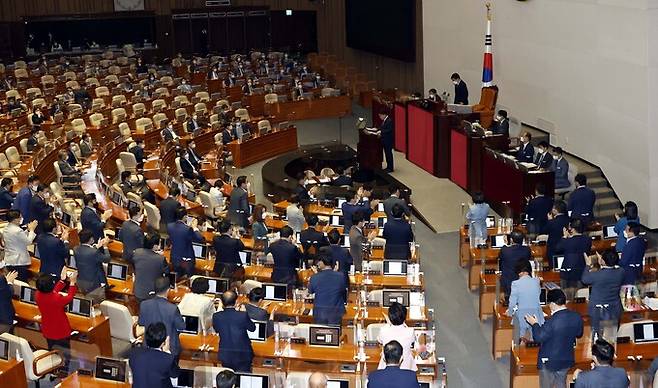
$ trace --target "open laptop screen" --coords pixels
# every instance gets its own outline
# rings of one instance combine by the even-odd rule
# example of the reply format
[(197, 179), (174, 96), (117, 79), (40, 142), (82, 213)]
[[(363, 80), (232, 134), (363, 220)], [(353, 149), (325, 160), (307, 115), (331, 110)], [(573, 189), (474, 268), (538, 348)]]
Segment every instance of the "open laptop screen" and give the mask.
[(617, 234), (614, 229), (615, 229), (615, 225), (608, 225), (603, 227), (603, 235), (604, 239), (610, 239), (617, 238), (618, 235)]
[(107, 276), (110, 278), (120, 280), (126, 280), (127, 278), (128, 266), (123, 264), (115, 263), (108, 263), (107, 272)]
[(267, 322), (263, 321), (253, 321), (256, 327), (254, 331), (248, 331), (248, 335), (251, 340), (253, 341), (257, 341), (261, 342), (266, 340), (267, 337), (266, 332), (267, 326)]
[(491, 247), (494, 248), (503, 248), (501, 247), (505, 246), (505, 235), (495, 235), (491, 236)]
[(407, 261), (393, 260), (384, 260), (383, 265), (383, 275), (407, 275)]
[(97, 357), (96, 359), (95, 378), (100, 379), (113, 381), (118, 382), (126, 382), (127, 362), (128, 361), (109, 358)]
[(82, 298), (74, 297), (68, 306), (69, 311), (70, 313), (87, 317), (91, 316), (91, 310), (92, 304), (91, 300)]
[(207, 257), (208, 250), (208, 246), (204, 244), (193, 243), (193, 249), (195, 256), (196, 259), (206, 259)]
[(245, 374), (240, 373), (238, 376), (238, 381), (237, 388), (269, 388), (269, 377), (265, 375)]
[(633, 325), (634, 335), (635, 343), (654, 342), (658, 341), (658, 322), (647, 322), (643, 323), (636, 323)]
[(7, 360), (9, 359), (9, 341), (4, 339), (0, 339), (0, 359)]
[(309, 326), (309, 344), (312, 346), (329, 346), (336, 347), (340, 346), (340, 327), (322, 326)]
[(182, 333), (191, 334), (198, 334), (199, 322), (199, 317), (195, 316), (182, 315), (184, 316), (182, 316), (184, 323), (185, 321), (185, 328), (179, 331)]
[(281, 301), (285, 301), (287, 298), (287, 284), (263, 283), (262, 286), (264, 290), (265, 294), (264, 300)]
[(345, 380), (337, 380), (331, 379), (327, 381), (327, 388), (349, 388), (349, 381)]
[(410, 307), (410, 290), (382, 290), (382, 296), (383, 300), (382, 301), (384, 307), (390, 307), (394, 303), (400, 303), (406, 307)]

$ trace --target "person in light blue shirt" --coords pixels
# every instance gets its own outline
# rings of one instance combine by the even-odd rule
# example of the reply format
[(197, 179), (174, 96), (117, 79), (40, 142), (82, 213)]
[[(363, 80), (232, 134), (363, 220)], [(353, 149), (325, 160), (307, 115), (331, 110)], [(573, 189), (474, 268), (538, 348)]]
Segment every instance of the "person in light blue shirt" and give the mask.
[(543, 324), (543, 313), (540, 304), (540, 292), (541, 294), (540, 280), (531, 276), (532, 270), (529, 261), (522, 260), (516, 263), (515, 270), (520, 278), (512, 282), (507, 315), (513, 317), (514, 333), (514, 340), (518, 345), (521, 338), (531, 339), (532, 333), (530, 325), (524, 320), (525, 314), (538, 316), (539, 324)]
[(490, 207), (484, 200), (484, 194), (480, 192), (475, 192), (472, 197), (473, 202), (469, 207), (466, 217), (469, 227), (469, 236), (472, 246), (486, 242), (487, 234), (486, 219), (489, 213)]
[(627, 201), (624, 206), (624, 210), (623, 215), (615, 214), (617, 221), (614, 227), (614, 230), (617, 235), (617, 241), (615, 246), (615, 250), (619, 253), (622, 252), (627, 240), (626, 236), (624, 234), (624, 230), (626, 229), (626, 225), (631, 222), (640, 223), (637, 204), (632, 201)]

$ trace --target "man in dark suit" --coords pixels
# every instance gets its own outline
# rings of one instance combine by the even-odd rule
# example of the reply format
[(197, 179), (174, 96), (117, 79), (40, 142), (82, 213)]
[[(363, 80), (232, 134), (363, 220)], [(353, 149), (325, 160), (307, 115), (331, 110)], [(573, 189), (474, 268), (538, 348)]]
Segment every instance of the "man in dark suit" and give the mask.
[(306, 221), (308, 228), (300, 232), (300, 241), (304, 255), (308, 259), (314, 259), (318, 254), (321, 247), (329, 245), (327, 238), (323, 233), (316, 230), (318, 218), (315, 214), (310, 214), (306, 217)]
[(14, 195), (12, 191), (13, 180), (10, 178), (3, 178), (0, 182), (0, 210), (7, 210), (11, 209), (13, 205)]
[(593, 190), (587, 187), (587, 179), (585, 175), (581, 174), (577, 174), (574, 178), (577, 186), (575, 190), (570, 194), (568, 204), (568, 210), (571, 211), (571, 217), (574, 218), (578, 217), (584, 220), (588, 224), (594, 220), (593, 210), (596, 199), (596, 195)]
[(201, 167), (200, 164), (202, 160), (202, 157), (197, 154), (195, 150), (196, 146), (195, 142), (192, 140), (188, 143), (187, 147), (188, 159), (197, 170)]
[(80, 182), (80, 175), (79, 171), (75, 168), (75, 164), (71, 164), (71, 160), (66, 151), (60, 150), (58, 154), (58, 158), (57, 165), (61, 173), (63, 181), (69, 183), (75, 183)]
[(128, 151), (134, 155), (138, 165), (139, 168), (143, 167), (144, 160), (145, 156), (144, 155), (144, 151), (145, 145), (143, 139), (138, 139), (133, 147), (128, 150)]
[(109, 263), (111, 258), (107, 245), (109, 244), (109, 239), (105, 238), (101, 239), (96, 246), (93, 245), (95, 240), (92, 232), (88, 229), (84, 229), (79, 233), (79, 237), (81, 245), (74, 249), (74, 255), (78, 273), (78, 284), (80, 291), (88, 297), (99, 302), (106, 295), (103, 286), (107, 284), (107, 280), (103, 265), (105, 263)]
[(375, 370), (368, 375), (368, 381), (367, 388), (417, 388), (419, 385), (415, 371), (403, 369), (399, 369), (403, 353), (403, 349), (398, 341), (392, 341), (384, 345), (383, 351), (386, 368), (384, 369)]
[(54, 234), (54, 232), (57, 226), (57, 222), (53, 218), (48, 218), (42, 222), (42, 226), (43, 234), (36, 240), (37, 249), (39, 253), (40, 265), (39, 272), (52, 274), (55, 276), (59, 276), (69, 257), (69, 245), (68, 243), (69, 229), (65, 229), (62, 233), (61, 238)]
[(373, 212), (373, 207), (377, 207), (378, 202), (376, 199), (372, 205), (369, 200), (362, 198), (358, 191), (354, 191), (347, 194), (349, 200), (342, 204), (341, 208), (343, 216), (344, 226), (344, 233), (348, 235), (353, 223), (353, 215), (359, 211), (364, 219), (369, 219)]
[(526, 261), (530, 262), (532, 259), (532, 254), (529, 247), (523, 245), (525, 236), (520, 230), (514, 230), (510, 235), (512, 241), (511, 245), (502, 247), (499, 253), (499, 268), (501, 272), (500, 282), (501, 290), (505, 293), (505, 297), (509, 298), (512, 282), (518, 279), (518, 274), (516, 270), (517, 263), (521, 261)]
[(223, 310), (213, 314), (213, 327), (221, 339), (221, 345), (219, 349), (218, 357), (221, 362), (223, 367), (232, 369), (237, 372), (251, 372), (252, 368), (253, 352), (250, 339), (249, 340), (248, 331), (253, 331), (256, 327), (246, 312), (236, 310), (237, 294), (233, 291), (227, 291), (221, 295)]
[(196, 113), (188, 118), (188, 120), (186, 124), (186, 131), (191, 134), (195, 133), (196, 132), (201, 129), (201, 127), (198, 123)]
[(228, 212), (228, 216), (232, 223), (241, 227), (246, 228), (248, 224), (249, 209), (248, 196), (248, 189), (249, 185), (246, 176), (238, 176), (236, 183), (236, 187), (230, 192), (230, 200)]
[(553, 198), (546, 195), (547, 188), (543, 182), (539, 182), (535, 188), (535, 196), (529, 200), (525, 211), (528, 219), (527, 225), (529, 234), (541, 234), (545, 232), (546, 223), (548, 222), (548, 214), (553, 207)]
[(28, 223), (35, 220), (39, 223), (35, 231), (38, 236), (43, 233), (42, 223), (51, 216), (54, 209), (51, 205), (48, 204), (51, 193), (49, 188), (43, 184), (39, 184), (36, 189), (35, 195), (32, 196), (30, 200)]
[(321, 249), (321, 254), (329, 254), (334, 263), (338, 265), (338, 269), (344, 276), (346, 285), (350, 284), (349, 274), (351, 266), (354, 264), (348, 248), (341, 246), (341, 235), (336, 228), (329, 231), (328, 236), (329, 246)]
[[(599, 337), (603, 337), (610, 338), (610, 335), (616, 332), (623, 309), (620, 297), (620, 290), (624, 282), (624, 269), (618, 266), (619, 258), (617, 253), (613, 248), (595, 256), (588, 256), (586, 260), (586, 267), (583, 271), (581, 279), (583, 284), (591, 287), (589, 296), (588, 307), (588, 314), (590, 318), (591, 330), (593, 334), (598, 333)], [(600, 269), (596, 271), (592, 271), (593, 261), (598, 261)]]
[(553, 166), (553, 157), (549, 150), (549, 144), (545, 141), (541, 141), (538, 145), (539, 150), (535, 158), (534, 164), (536, 164), (539, 169), (546, 170), (552, 170)]
[(561, 200), (555, 200), (553, 204), (553, 208), (549, 214), (547, 223), (546, 224), (545, 232), (548, 236), (547, 245), (547, 257), (550, 258), (556, 253), (556, 247), (563, 236), (564, 230), (570, 223), (570, 219), (566, 213), (566, 203)]
[(194, 180), (200, 179), (201, 176), (191, 160), (187, 149), (182, 149), (179, 154), (179, 161), (182, 172), (183, 177), (187, 179)]
[(466, 84), (460, 77), (459, 73), (453, 73), (451, 77), (451, 81), (452, 81), (455, 87), (455, 91), (454, 104), (469, 105), (468, 98), (468, 89)]
[(81, 228), (89, 230), (93, 233), (93, 236), (96, 241), (100, 241), (104, 236), (104, 229), (106, 221), (112, 216), (112, 210), (110, 209), (106, 210), (103, 214), (99, 216), (97, 210), (97, 201), (95, 193), (86, 194), (83, 199), (85, 206), (82, 211), (80, 216)]
[(178, 139), (178, 135), (174, 132), (173, 126), (171, 122), (168, 122), (166, 126), (162, 131), (161, 134), (165, 142), (171, 142)]
[(198, 221), (195, 217), (190, 221), (190, 225), (186, 224), (184, 219), (186, 216), (186, 209), (181, 207), (176, 210), (176, 222), (169, 224), (167, 228), (171, 245), (170, 259), (174, 269), (180, 277), (184, 275), (191, 276), (194, 272), (196, 259), (193, 247), (193, 242), (202, 243), (206, 242), (196, 226)]
[(240, 239), (236, 229), (232, 233), (232, 225), (230, 221), (226, 219), (220, 223), (219, 228), (220, 235), (216, 235), (213, 239), (213, 245), (216, 256), (214, 271), (218, 276), (223, 277), (230, 278), (238, 267), (242, 266), (242, 264), (239, 253), (245, 249), (244, 243)]
[(266, 252), (272, 254), (274, 262), (274, 266), (271, 277), (273, 282), (282, 283), (293, 285), (297, 283), (297, 273), (296, 268), (300, 267), (303, 256), (300, 250), (292, 242), (294, 231), (288, 226), (284, 226), (280, 231), (280, 238), (269, 246)]
[(82, 135), (82, 138), (79, 144), (80, 152), (82, 157), (85, 158), (89, 157), (93, 152), (93, 147), (90, 135), (86, 133)]
[(383, 237), (386, 241), (384, 256), (385, 259), (410, 259), (410, 245), (414, 240), (414, 235), (410, 223), (403, 218), (404, 212), (403, 208), (399, 204), (395, 204), (392, 209), (392, 218), (389, 218), (387, 222), (384, 226)]
[(118, 237), (123, 245), (122, 258), (127, 261), (131, 262), (135, 250), (144, 246), (144, 234), (141, 228), (141, 223), (143, 219), (143, 215), (142, 210), (138, 207), (133, 207), (128, 210), (129, 215), (129, 219), (123, 222)]
[(384, 211), (388, 218), (393, 218), (392, 214), (392, 210), (393, 206), (397, 204), (401, 206), (405, 215), (410, 218), (411, 212), (404, 199), (400, 198), (400, 188), (396, 185), (390, 185), (389, 188), (389, 197), (383, 201)]
[(332, 266), (332, 259), (327, 255), (321, 255), (318, 260), (317, 266), (319, 271), (310, 278), (308, 289), (309, 293), (314, 294), (314, 323), (321, 324), (340, 325), (345, 311), (346, 291), (347, 287), (344, 276), (339, 272), (337, 272), (338, 266)]
[(499, 110), (496, 118), (493, 123), (492, 132), (498, 135), (503, 135), (509, 137), (509, 122), (508, 115), (507, 111), (503, 110)]
[(176, 221), (176, 211), (182, 206), (177, 199), (180, 194), (180, 189), (177, 187), (173, 187), (169, 189), (169, 196), (164, 200), (160, 202), (160, 206), (161, 224), (160, 226), (161, 230), (166, 231), (168, 224), (172, 223)]
[(563, 151), (561, 147), (557, 147), (553, 149), (555, 154), (554, 159), (554, 165), (553, 169), (555, 172), (555, 188), (558, 189), (566, 188), (570, 187), (571, 183), (569, 180), (568, 172), (569, 170), (569, 164), (567, 160), (563, 157)]
[(578, 369), (574, 372), (573, 379), (574, 379), (576, 388), (605, 388), (609, 387), (620, 388), (627, 388), (630, 384), (629, 378), (624, 368), (616, 368), (612, 366), (615, 355), (615, 350), (613, 346), (603, 339), (597, 339), (591, 349), (593, 368), (589, 371), (585, 372)]
[(575, 364), (574, 349), (575, 340), (583, 336), (583, 318), (576, 312), (571, 311), (566, 308), (566, 297), (561, 289), (552, 289), (547, 292), (547, 301), (552, 315), (540, 326), (537, 321), (537, 317), (533, 315), (526, 315), (525, 319), (532, 326), (532, 339), (540, 344), (537, 367), (540, 371), (540, 384), (541, 388), (566, 387), (566, 378), (568, 370)]
[(335, 169), (337, 176), (332, 180), (331, 184), (334, 186), (352, 186), (353, 182), (352, 178), (349, 176), (345, 174), (345, 169), (340, 166)]
[(35, 175), (28, 176), (27, 185), (19, 190), (14, 200), (12, 208), (20, 211), (23, 218), (23, 224), (25, 224), (31, 220), (29, 211), (31, 204), (31, 200), (34, 194), (36, 194), (38, 186), (40, 185), (39, 177)]
[(565, 255), (560, 270), (560, 285), (567, 297), (567, 301), (573, 301), (577, 290), (582, 287), (581, 279), (585, 265), (584, 255), (589, 254), (592, 245), (592, 241), (590, 236), (585, 235), (585, 226), (581, 219), (576, 218), (570, 221), (570, 225), (565, 229), (563, 237), (558, 243), (556, 247), (556, 252)]
[(177, 358), (180, 354), (181, 348), (179, 337), (179, 330), (185, 329), (185, 323), (179, 310), (177, 305), (168, 301), (167, 296), (170, 286), (169, 278), (164, 277), (156, 279), (154, 287), (155, 289), (155, 297), (141, 302), (138, 323), (140, 325), (147, 328), (151, 324), (159, 322), (163, 323), (166, 328), (166, 332), (169, 339), (169, 346), (172, 356)]
[(266, 309), (260, 306), (263, 300), (265, 295), (264, 291), (262, 287), (255, 287), (248, 293), (248, 303), (243, 306), (245, 306), (245, 310), (252, 321), (256, 321), (267, 322), (266, 334), (269, 338), (274, 332), (274, 324), (272, 320), (272, 316), (268, 313)]
[(311, 197), (305, 185), (305, 177), (301, 172), (297, 177), (298, 184), (294, 189), (293, 194), (296, 195), (301, 205), (304, 206), (308, 205), (311, 201)]
[(519, 146), (517, 153), (516, 158), (518, 162), (533, 163), (534, 159), (534, 148), (531, 142), (531, 135), (529, 132), (525, 132), (520, 139), (521, 143)]
[(394, 145), (394, 125), (392, 120), (388, 114), (383, 113), (379, 113), (379, 117), (382, 123), (379, 126), (379, 133), (381, 137), (386, 163), (386, 167), (384, 171), (389, 173), (394, 171), (393, 147)]
[(168, 388), (172, 387), (171, 378), (176, 378), (179, 374), (179, 369), (177, 365), (176, 358), (168, 352), (167, 333), (166, 326), (161, 322), (149, 324), (144, 333), (145, 346), (138, 346), (133, 348), (130, 353), (129, 362), (132, 373), (132, 387), (137, 388), (150, 388), (157, 387)]
[(222, 132), (222, 142), (225, 146), (226, 145), (232, 142), (236, 137), (232, 130), (232, 126), (230, 125), (226, 125), (228, 126), (225, 126)]
[(18, 275), (18, 271), (7, 271), (9, 272), (0, 271), (0, 334), (5, 333), (9, 333), (13, 328), (15, 317), (15, 310), (13, 305), (12, 298), (14, 293), (13, 288), (13, 284)]
[(156, 233), (150, 233), (144, 239), (144, 247), (136, 249), (132, 256), (132, 260), (134, 268), (134, 294), (139, 302), (151, 298), (155, 292), (155, 284), (156, 280), (167, 275), (169, 271), (169, 266), (164, 256), (156, 251), (159, 247), (160, 236)]
[(626, 225), (625, 234), (627, 237), (626, 243), (622, 251), (621, 259), (619, 265), (625, 270), (624, 283), (626, 285), (634, 285), (642, 278), (643, 266), (643, 260), (647, 245), (646, 240), (640, 235), (641, 229), (639, 223), (631, 222)]

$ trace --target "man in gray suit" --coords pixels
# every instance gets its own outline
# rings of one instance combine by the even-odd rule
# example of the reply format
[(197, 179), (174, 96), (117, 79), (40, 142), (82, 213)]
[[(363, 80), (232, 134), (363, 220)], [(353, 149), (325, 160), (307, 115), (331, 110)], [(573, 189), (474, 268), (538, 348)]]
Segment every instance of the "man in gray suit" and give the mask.
[(246, 176), (238, 176), (236, 183), (236, 187), (231, 191), (230, 198), (230, 203), (228, 213), (230, 220), (236, 225), (243, 227), (247, 227), (248, 225), (249, 210), (248, 197), (248, 190), (249, 184)]
[[(619, 260), (618, 255), (614, 250), (608, 250), (601, 255), (597, 253), (596, 256), (588, 256), (586, 260), (586, 267), (583, 272), (581, 280), (583, 284), (591, 286), (588, 308), (592, 333), (598, 333), (600, 337), (611, 338), (616, 338), (616, 331), (623, 309), (620, 298), (620, 290), (623, 283), (625, 270), (617, 265)], [(592, 260), (597, 260), (600, 267), (599, 271), (591, 271), (593, 264)]]
[(144, 248), (139, 248), (135, 250), (132, 258), (134, 266), (134, 272), (135, 276), (134, 283), (134, 293), (139, 302), (151, 298), (155, 291), (155, 283), (157, 279), (165, 277), (170, 269), (164, 256), (153, 250), (159, 248), (159, 235), (156, 233), (149, 233), (144, 239)]
[(622, 368), (618, 368), (612, 367), (615, 351), (614, 347), (603, 339), (598, 339), (592, 346), (592, 356), (593, 366), (590, 371), (584, 372), (579, 369), (575, 371), (573, 376), (576, 388), (624, 388), (629, 386), (630, 382), (626, 371)]
[(142, 210), (138, 207), (133, 207), (129, 209), (129, 219), (124, 222), (121, 227), (118, 238), (122, 242), (123, 246), (122, 258), (128, 262), (132, 262), (133, 253), (137, 249), (143, 247), (144, 241), (144, 234), (141, 228), (141, 224), (143, 217)]
[(141, 302), (138, 324), (146, 328), (151, 324), (161, 322), (165, 325), (169, 339), (170, 352), (174, 357), (178, 358), (181, 352), (181, 348), (178, 331), (185, 328), (185, 323), (179, 310), (178, 306), (168, 301), (167, 296), (170, 285), (168, 278), (162, 277), (155, 280), (155, 287), (156, 297)]
[(363, 255), (362, 249), (363, 245), (376, 237), (377, 232), (373, 230), (368, 236), (365, 236), (363, 229), (365, 225), (365, 221), (363, 213), (360, 211), (356, 211), (352, 216), (352, 227), (349, 232), (350, 254), (353, 260), (356, 271), (362, 271)]
[(94, 247), (94, 237), (92, 232), (87, 229), (83, 229), (79, 234), (79, 238), (81, 245), (74, 249), (74, 256), (78, 271), (78, 285), (81, 292), (98, 304), (105, 296), (105, 291), (104, 287), (107, 283), (106, 275), (103, 267), (103, 263), (109, 263), (111, 258), (107, 246), (109, 243), (109, 238), (103, 238)]
[(409, 217), (411, 216), (411, 212), (404, 199), (400, 199), (400, 189), (395, 185), (390, 185), (389, 190), (390, 197), (383, 201), (384, 211), (389, 219), (393, 219), (392, 213), (392, 209), (394, 205), (399, 204), (403, 208), (405, 216)]

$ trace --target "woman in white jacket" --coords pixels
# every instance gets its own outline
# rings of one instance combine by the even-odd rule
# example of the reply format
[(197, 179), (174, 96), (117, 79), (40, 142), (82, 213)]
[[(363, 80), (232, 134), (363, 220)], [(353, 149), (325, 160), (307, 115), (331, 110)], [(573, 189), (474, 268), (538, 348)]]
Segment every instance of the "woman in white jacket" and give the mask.
[[(388, 322), (380, 331), (377, 340), (380, 344), (384, 345), (394, 340), (400, 343), (403, 349), (403, 353), (401, 362), (400, 369), (406, 369), (416, 371), (417, 368), (412, 350), (414, 348), (415, 338), (414, 329), (406, 326), (405, 321), (407, 314), (407, 307), (394, 301), (389, 308), (388, 315)], [(382, 354), (379, 364), (378, 369), (383, 369), (387, 367)]]

